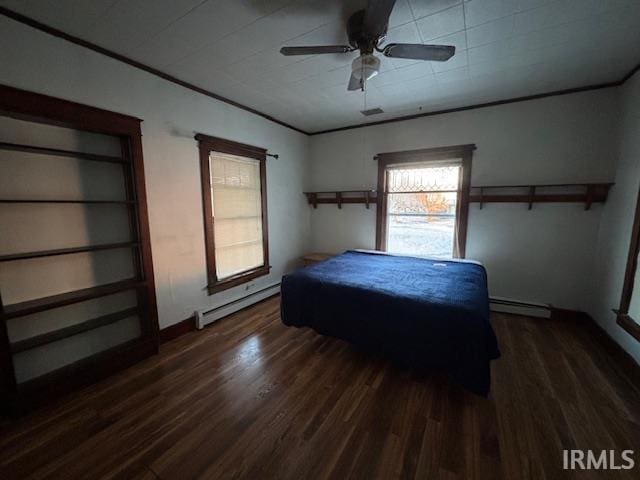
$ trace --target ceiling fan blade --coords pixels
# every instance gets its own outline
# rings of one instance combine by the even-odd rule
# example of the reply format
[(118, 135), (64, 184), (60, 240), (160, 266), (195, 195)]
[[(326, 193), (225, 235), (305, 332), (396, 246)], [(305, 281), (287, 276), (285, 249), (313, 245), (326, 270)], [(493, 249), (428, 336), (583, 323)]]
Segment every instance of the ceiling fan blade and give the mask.
[(353, 50), (352, 47), (344, 45), (332, 45), (330, 46), (305, 46), (283, 47), (280, 49), (280, 53), (286, 56), (299, 55), (326, 54), (343, 53), (347, 53)]
[(364, 24), (364, 31), (367, 37), (370, 37), (376, 39), (385, 35), (388, 26), (389, 18), (393, 9), (396, 0), (369, 0), (368, 4), (365, 11)]
[(455, 46), (437, 45), (409, 44), (398, 44), (392, 43), (385, 46), (382, 51), (385, 56), (393, 58), (402, 58), (419, 60), (440, 61), (446, 61), (452, 57), (455, 53)]
[(349, 81), (348, 88), (349, 91), (353, 91), (357, 90), (362, 89), (362, 80), (357, 78), (352, 74)]

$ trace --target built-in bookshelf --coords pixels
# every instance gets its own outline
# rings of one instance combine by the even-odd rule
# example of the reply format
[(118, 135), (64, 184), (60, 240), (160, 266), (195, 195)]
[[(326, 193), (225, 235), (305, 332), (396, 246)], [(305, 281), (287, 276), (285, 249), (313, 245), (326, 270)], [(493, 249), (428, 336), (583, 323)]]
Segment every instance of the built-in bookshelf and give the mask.
[(157, 352), (158, 338), (157, 315), (148, 225), (139, 119), (0, 85), (0, 293), (0, 365), (2, 369), (0, 391), (3, 407), (10, 412), (21, 413), (72, 389), (96, 380)]

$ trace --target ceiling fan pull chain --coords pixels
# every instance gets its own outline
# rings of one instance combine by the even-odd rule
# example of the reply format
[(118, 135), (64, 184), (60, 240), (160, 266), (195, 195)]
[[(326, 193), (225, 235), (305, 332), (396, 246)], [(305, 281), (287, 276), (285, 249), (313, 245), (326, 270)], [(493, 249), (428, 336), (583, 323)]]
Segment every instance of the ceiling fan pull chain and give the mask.
[(364, 111), (368, 110), (367, 109), (367, 95), (366, 82), (367, 80), (363, 77), (362, 83), (363, 95)]

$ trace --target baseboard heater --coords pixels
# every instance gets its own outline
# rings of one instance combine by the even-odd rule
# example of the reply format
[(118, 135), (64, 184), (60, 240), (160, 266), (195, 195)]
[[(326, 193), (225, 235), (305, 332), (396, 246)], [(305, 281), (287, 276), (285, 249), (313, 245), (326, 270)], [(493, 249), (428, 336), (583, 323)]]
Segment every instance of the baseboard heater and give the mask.
[(216, 307), (203, 310), (196, 310), (194, 313), (196, 327), (199, 331), (205, 326), (260, 301), (277, 294), (280, 290), (280, 283), (276, 283), (260, 289)]
[(551, 306), (548, 304), (527, 302), (499, 297), (490, 297), (490, 307), (492, 311), (545, 318), (551, 318)]
[[(265, 287), (216, 307), (203, 310), (196, 310), (194, 313), (196, 328), (199, 330), (205, 326), (260, 301), (277, 294), (280, 290), (280, 283), (276, 283)], [(534, 303), (521, 301), (499, 297), (490, 297), (490, 305), (492, 311), (547, 318), (551, 317), (551, 305), (542, 303)]]

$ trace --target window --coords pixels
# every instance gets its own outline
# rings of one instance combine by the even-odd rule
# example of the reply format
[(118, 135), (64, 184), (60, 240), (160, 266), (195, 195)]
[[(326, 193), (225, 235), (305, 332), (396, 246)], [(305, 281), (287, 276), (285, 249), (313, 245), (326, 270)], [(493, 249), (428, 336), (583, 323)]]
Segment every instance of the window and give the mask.
[(378, 191), (382, 193), (382, 201), (378, 204), (376, 248), (393, 253), (440, 258), (464, 257), (466, 234), (471, 156), (474, 145), (389, 153), (378, 155), (379, 167)]
[(388, 174), (387, 217), (386, 247), (388, 252), (445, 258), (453, 256), (455, 240), (455, 227), (460, 165), (452, 164), (433, 166), (426, 164), (416, 164), (409, 166), (389, 167)]
[(197, 135), (200, 151), (208, 281), (208, 291), (212, 294), (232, 287), (269, 273), (266, 191), (266, 150), (255, 147), (203, 135)]

